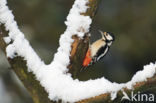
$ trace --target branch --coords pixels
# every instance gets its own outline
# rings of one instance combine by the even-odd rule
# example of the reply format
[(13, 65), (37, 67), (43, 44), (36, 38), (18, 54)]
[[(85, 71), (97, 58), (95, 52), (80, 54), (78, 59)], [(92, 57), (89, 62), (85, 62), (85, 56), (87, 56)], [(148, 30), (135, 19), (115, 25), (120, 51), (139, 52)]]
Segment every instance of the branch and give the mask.
[(155, 88), (156, 86), (156, 76), (155, 74), (152, 78), (148, 78), (147, 81), (141, 82), (137, 82), (133, 87), (133, 89), (123, 88), (122, 90), (118, 91), (117, 96), (118, 97), (114, 100), (111, 100), (111, 93), (109, 93), (101, 94), (101, 95), (86, 99), (82, 100), (76, 103), (104, 103), (102, 102), (107, 103), (120, 103), (122, 99), (122, 97), (124, 96), (123, 94), (123, 90), (130, 98), (131, 96), (131, 94), (132, 90), (134, 94), (135, 93), (141, 92), (139, 93), (148, 92), (150, 90)]
[[(26, 61), (23, 60), (25, 59), (20, 57), (16, 57), (12, 59), (8, 58), (8, 60), (11, 66), (15, 72), (21, 80), (32, 96), (32, 99), (33, 97), (35, 103), (54, 103), (48, 99), (48, 94), (36, 79), (34, 75), (30, 72), (28, 72), (28, 69), (26, 65)], [(74, 39), (74, 42), (72, 43), (72, 47), (70, 60), (69, 71), (75, 79), (77, 75), (77, 74), (81, 68), (82, 62), (88, 48), (89, 42), (89, 36), (87, 32), (83, 38), (83, 39), (75, 35), (71, 37)], [(64, 97), (67, 91), (68, 90), (70, 94), (70, 97), (72, 97), (72, 94), (70, 90), (69, 88), (72, 84), (69, 83), (73, 83), (74, 86), (73, 86), (72, 90), (76, 90), (76, 88), (73, 87), (76, 87), (78, 83), (81, 87), (77, 90), (81, 89), (80, 95), (81, 94), (84, 93), (82, 90), (87, 89), (95, 89), (93, 84), (91, 88), (88, 87), (91, 85), (86, 85), (88, 83), (95, 83), (97, 88), (99, 86), (101, 90), (101, 88), (98, 84), (99, 82), (103, 82), (104, 85), (102, 86), (106, 85), (106, 88), (102, 89), (107, 91), (107, 83), (111, 83), (104, 79), (104, 78), (100, 80), (94, 81), (90, 81), (86, 83), (78, 82), (78, 80), (72, 80), (71, 78), (67, 78), (70, 76), (62, 73), (56, 71), (58, 74), (56, 77), (58, 78), (58, 80), (64, 80), (64, 78), (63, 77), (67, 77), (65, 80), (67, 80), (65, 84), (66, 89), (63, 93), (65, 94), (62, 95), (61, 93), (56, 95), (56, 97), (61, 95), (63, 97)], [(103, 94), (98, 96), (83, 100), (78, 102), (79, 103), (101, 102), (120, 102), (121, 99), (123, 95), (121, 90), (123, 90), (129, 95), (132, 90), (125, 87), (127, 87), (125, 84), (124, 87), (119, 90), (117, 94), (117, 98), (113, 101), (111, 100), (111, 96), (113, 89), (109, 90), (110, 92)], [(143, 91), (156, 86), (156, 76), (152, 77), (150, 77), (154, 75), (153, 73), (152, 75), (151, 71), (147, 74), (151, 74), (149, 75), (145, 75), (145, 76), (144, 80), (148, 77), (147, 81), (139, 82), (138, 82), (135, 84), (133, 84), (134, 90), (134, 92), (140, 91), (141, 92), (145, 92)], [(94, 17), (97, 6), (97, 5), (99, 1), (91, 0), (90, 0), (88, 5), (89, 7), (86, 13), (82, 13), (81, 15), (91, 16), (92, 18)], [(2, 38), (8, 36), (8, 34), (1, 25), (0, 27), (0, 46), (4, 52), (7, 46), (7, 45)], [(54, 80), (55, 79), (51, 77), (50, 79), (48, 78), (51, 76), (47, 75), (49, 76), (46, 75), (47, 73), (49, 69), (45, 72), (44, 70), (44, 75), (42, 79), (42, 84), (43, 86), (43, 81), (45, 81), (47, 85), (47, 83), (51, 82), (51, 78)], [(47, 86), (44, 85), (44, 88), (52, 90), (57, 89), (55, 92), (61, 88), (59, 87), (58, 89), (57, 87), (60, 82), (61, 81), (58, 81), (58, 84), (54, 86), (54, 88), (46, 88)], [(77, 97), (74, 95), (72, 99), (63, 99), (66, 101), (76, 101)], [(53, 73), (53, 72), (51, 68), (50, 70), (51, 71), (49, 74)], [(36, 77), (40, 77), (41, 76), (36, 74)], [(83, 28), (80, 28), (80, 31), (83, 31)], [(114, 86), (112, 82), (110, 86)], [(118, 84), (118, 86), (121, 86), (123, 84)], [(156, 69), (151, 69), (152, 71), (152, 72)], [(50, 87), (54, 85), (50, 84)], [(82, 98), (83, 95), (79, 97)], [(58, 68), (54, 68), (52, 69), (57, 69)], [(50, 91), (51, 95), (53, 91), (52, 92)], [(84, 84), (84, 85), (80, 85), (80, 84)], [(86, 87), (84, 88), (80, 88), (82, 87)], [(145, 73), (146, 71), (142, 72)], [(79, 92), (78, 90), (76, 93)], [(53, 97), (50, 98), (54, 99)], [(43, 67), (42, 70), (44, 69), (45, 70)], [(62, 77), (60, 77), (58, 75), (59, 75)], [(137, 77), (138, 79), (138, 74)], [(92, 94), (93, 95), (94, 91)]]
[[(53, 103), (48, 97), (48, 95), (46, 91), (44, 89), (36, 79), (33, 73), (29, 72), (28, 73), (28, 69), (26, 65), (26, 61), (21, 57), (16, 57), (12, 59), (8, 58), (9, 64), (10, 62), (11, 67), (22, 82), (27, 89), (31, 95), (35, 103)], [(89, 45), (89, 36), (86, 34), (83, 39), (78, 38), (80, 37), (75, 36), (71, 37), (74, 39), (73, 45), (72, 43), (71, 58), (70, 56), (71, 60), (69, 67), (69, 72), (74, 76), (72, 77), (76, 77), (76, 75), (79, 71), (81, 67), (84, 57)], [(88, 9), (86, 12), (81, 14), (84, 15), (89, 16), (93, 18), (96, 12), (97, 6), (97, 5), (100, 0), (89, 0), (89, 3), (87, 4), (89, 8)], [(3, 25), (0, 25), (0, 47), (5, 53), (7, 45), (3, 39), (3, 37), (7, 37), (8, 36), (8, 32), (5, 30)]]
[[(88, 49), (89, 43), (89, 36), (87, 32), (82, 40), (81, 38), (80, 38), (76, 36), (76, 35), (72, 37), (74, 39), (74, 43), (73, 41), (71, 48), (72, 46), (70, 61), (70, 65), (68, 66), (69, 70), (69, 73), (71, 73), (73, 78), (77, 78), (77, 74), (79, 73), (81, 68), (82, 68), (82, 64), (86, 53)], [(93, 19), (96, 13), (98, 5), (99, 4), (101, 0), (89, 0), (89, 3), (87, 4), (89, 8), (88, 8), (86, 13), (82, 13), (81, 15), (89, 16)], [(81, 29), (83, 29), (82, 27)]]
[[(11, 67), (22, 82), (31, 95), (31, 96), (33, 99), (34, 103), (55, 103), (51, 101), (50, 101), (48, 97), (48, 95), (46, 91), (44, 89), (40, 84), (39, 81), (37, 81), (35, 77), (32, 73), (33, 72), (28, 72), (28, 69), (26, 65), (26, 61), (21, 57), (17, 57), (13, 59), (8, 58), (9, 64), (10, 62)], [(1, 25), (0, 28), (0, 48), (5, 52), (7, 45), (4, 41), (3, 38), (4, 37), (8, 36), (8, 32), (5, 30), (3, 25)]]

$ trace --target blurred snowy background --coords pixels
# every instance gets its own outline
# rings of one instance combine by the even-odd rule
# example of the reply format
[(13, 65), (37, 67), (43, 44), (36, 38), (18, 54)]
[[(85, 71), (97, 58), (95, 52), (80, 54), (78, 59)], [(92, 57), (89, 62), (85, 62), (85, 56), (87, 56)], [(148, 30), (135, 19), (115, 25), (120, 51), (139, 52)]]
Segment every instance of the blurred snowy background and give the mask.
[[(156, 61), (156, 39), (156, 11), (156, 1), (154, 0), (102, 0), (96, 16), (93, 22), (91, 30), (92, 35), (91, 40), (92, 42), (101, 37), (98, 31), (100, 29), (104, 31), (109, 31), (114, 33), (116, 39), (106, 57), (92, 67), (81, 72), (79, 76), (79, 80), (85, 80), (99, 78), (104, 76), (105, 77), (113, 82), (125, 82), (129, 81), (135, 72), (141, 69), (143, 65)], [(61, 33), (63, 33), (66, 28), (64, 22), (69, 11), (73, 3), (73, 0), (8, 0), (9, 6), (15, 16), (16, 21), (17, 21), (20, 28), (25, 34), (26, 37), (30, 42), (32, 46), (41, 58), (48, 64), (52, 61), (54, 54), (57, 50), (59, 38)], [(25, 89), (14, 73), (10, 68), (6, 58), (0, 49), (0, 103), (32, 103), (32, 100), (29, 94)]]

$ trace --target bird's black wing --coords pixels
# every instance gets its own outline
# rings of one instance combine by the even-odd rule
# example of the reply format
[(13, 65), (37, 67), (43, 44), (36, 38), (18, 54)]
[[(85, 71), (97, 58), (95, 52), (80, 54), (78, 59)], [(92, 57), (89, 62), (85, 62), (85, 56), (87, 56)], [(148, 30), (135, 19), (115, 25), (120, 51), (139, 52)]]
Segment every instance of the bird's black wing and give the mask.
[(96, 62), (104, 57), (105, 55), (108, 51), (109, 50), (109, 46), (107, 45), (104, 46), (98, 50), (97, 54), (94, 59), (93, 61)]

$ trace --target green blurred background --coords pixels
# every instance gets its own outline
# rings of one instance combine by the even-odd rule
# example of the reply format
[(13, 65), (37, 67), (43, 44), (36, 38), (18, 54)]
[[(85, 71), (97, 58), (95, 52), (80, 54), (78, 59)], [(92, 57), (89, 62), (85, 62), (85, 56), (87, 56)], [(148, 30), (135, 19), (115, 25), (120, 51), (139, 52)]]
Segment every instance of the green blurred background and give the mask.
[[(98, 32), (99, 29), (103, 31), (109, 31), (114, 33), (116, 39), (111, 48), (109, 52), (100, 62), (85, 70), (80, 73), (79, 78), (81, 80), (85, 80), (99, 78), (103, 76), (113, 82), (125, 82), (129, 81), (136, 71), (141, 70), (145, 64), (149, 64), (151, 62), (155, 62), (156, 58), (156, 39), (156, 28), (156, 0), (101, 0), (97, 14), (94, 19), (93, 24), (91, 28), (91, 40), (92, 42), (101, 37), (101, 36)], [(72, 5), (75, 0), (8, 0), (8, 4), (13, 13), (18, 24), (20, 28), (25, 34), (26, 37), (30, 42), (32, 46), (45, 63), (48, 64), (52, 61), (54, 53), (56, 52), (59, 45), (58, 43), (60, 35), (65, 31), (66, 27), (64, 22)], [(32, 100), (30, 96), (16, 76), (13, 71), (9, 69), (9, 65), (2, 51), (0, 49), (0, 103), (32, 103)]]

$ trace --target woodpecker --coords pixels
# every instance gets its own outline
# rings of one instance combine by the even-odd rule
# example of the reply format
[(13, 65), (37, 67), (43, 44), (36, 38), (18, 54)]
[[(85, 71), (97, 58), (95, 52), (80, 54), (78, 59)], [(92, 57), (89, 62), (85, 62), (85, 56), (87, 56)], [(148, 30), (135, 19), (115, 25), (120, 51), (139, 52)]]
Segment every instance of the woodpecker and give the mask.
[(88, 67), (88, 66), (93, 64), (101, 59), (105, 56), (109, 49), (112, 43), (115, 39), (114, 35), (110, 32), (103, 32), (99, 30), (99, 31), (102, 36), (102, 38), (97, 40), (98, 41), (93, 42), (90, 46), (89, 44), (89, 48), (83, 61), (83, 67), (86, 67), (84, 68)]

